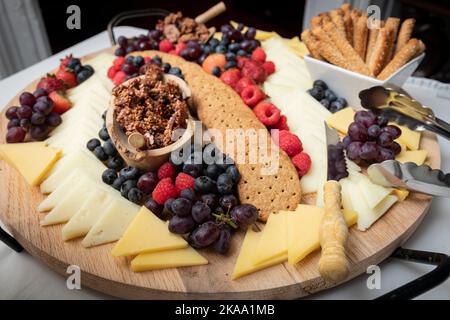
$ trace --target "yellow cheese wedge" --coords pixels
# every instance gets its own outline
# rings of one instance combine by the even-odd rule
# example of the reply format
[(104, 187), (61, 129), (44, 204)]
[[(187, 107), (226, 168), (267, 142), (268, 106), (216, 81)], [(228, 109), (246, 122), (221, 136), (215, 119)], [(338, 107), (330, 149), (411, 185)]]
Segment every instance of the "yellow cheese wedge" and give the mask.
[[(266, 31), (257, 29), (256, 32), (255, 39), (262, 41), (265, 40), (269, 39), (274, 36), (276, 36), (280, 37), (276, 32), (270, 31)], [(230, 23), (235, 29), (238, 25), (238, 23), (234, 21), (230, 21)], [(241, 31), (244, 33), (246, 32), (248, 28), (247, 27), (243, 27), (245, 28)]]
[(427, 157), (427, 151), (425, 150), (417, 150), (413, 151), (407, 151), (401, 154), (397, 155), (395, 159), (401, 163), (412, 162), (417, 163), (415, 164), (420, 165), (424, 163)]
[(287, 215), (288, 211), (281, 211), (276, 214), (272, 214), (270, 215), (264, 228), (261, 232), (262, 233), (260, 241), (257, 248), (256, 253), (254, 257), (254, 263), (259, 264), (264, 262), (287, 254)]
[(350, 107), (347, 107), (333, 114), (329, 117), (326, 119), (326, 123), (331, 127), (334, 128), (344, 135), (347, 134), (348, 128), (349, 126), (354, 120), (355, 111)]
[(166, 251), (147, 253), (143, 253), (136, 256), (131, 262), (131, 267), (134, 272), (139, 272), (158, 269), (203, 265), (208, 264), (208, 261), (195, 250), (191, 246), (186, 248)]
[(45, 142), (32, 142), (28, 143), (4, 144), (0, 145), (0, 153), (2, 154), (2, 158), (12, 166), (16, 168), (30, 185), (35, 186), (40, 184), (61, 156), (61, 152), (53, 148), (47, 146)]
[(405, 189), (393, 189), (393, 193), (396, 197), (397, 195), (398, 200), (401, 201), (405, 200), (409, 194), (409, 191)]
[[(312, 252), (320, 248), (319, 233), (321, 223), (324, 213), (324, 209), (320, 207), (309, 205), (300, 204), (295, 211), (289, 212), (287, 216), (288, 236), (288, 263), (294, 265), (300, 261)], [(343, 209), (343, 213), (344, 217), (349, 227), (355, 224), (357, 220), (357, 214), (353, 211)]]
[(250, 227), (247, 231), (244, 239), (242, 243), (239, 255), (236, 261), (234, 269), (232, 275), (232, 279), (234, 280), (244, 276), (252, 273), (286, 261), (288, 257), (287, 252), (279, 256), (259, 264), (254, 264), (254, 256), (261, 239), (262, 232), (256, 232)]
[(140, 211), (131, 223), (121, 238), (112, 250), (112, 255), (116, 257), (121, 256), (128, 256), (143, 253), (168, 250), (185, 248), (188, 246), (187, 242), (180, 236), (170, 232), (166, 224), (145, 207), (142, 207)]
[(408, 148), (410, 150), (417, 150), (419, 149), (421, 134), (420, 132), (414, 131), (404, 126), (396, 124), (397, 123), (390, 123), (388, 124), (394, 125), (400, 128), (402, 132), (400, 137), (397, 139), (403, 142)]

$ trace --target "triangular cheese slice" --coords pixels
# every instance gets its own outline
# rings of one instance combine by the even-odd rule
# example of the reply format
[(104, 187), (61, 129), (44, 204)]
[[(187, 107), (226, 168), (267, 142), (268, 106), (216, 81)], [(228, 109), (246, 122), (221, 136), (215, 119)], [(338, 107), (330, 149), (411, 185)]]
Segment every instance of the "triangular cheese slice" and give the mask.
[(281, 211), (270, 215), (264, 228), (261, 232), (262, 233), (260, 241), (257, 248), (256, 253), (254, 257), (254, 264), (259, 264), (264, 262), (287, 254), (287, 224), (287, 211)]
[(329, 117), (326, 119), (326, 123), (331, 127), (337, 130), (344, 135), (347, 134), (348, 128), (349, 126), (354, 120), (355, 111), (350, 107), (347, 107), (333, 114)]
[(405, 151), (405, 152), (398, 155), (395, 159), (401, 163), (412, 162), (418, 165), (422, 165), (425, 161), (427, 157), (427, 151), (425, 150), (416, 150), (414, 151)]
[(35, 186), (40, 184), (61, 156), (61, 151), (55, 149), (47, 146), (45, 142), (29, 142), (31, 143), (26, 143), (4, 144), (0, 145), (0, 154), (2, 154), (2, 158), (12, 166), (16, 168), (30, 185)]
[(162, 269), (178, 267), (182, 267), (202, 265), (208, 264), (208, 261), (195, 250), (191, 246), (186, 248), (166, 251), (147, 253), (140, 254), (134, 258), (131, 262), (131, 267), (134, 272), (139, 272), (158, 269)]
[(112, 251), (112, 255), (116, 257), (121, 256), (129, 256), (143, 253), (161, 251), (185, 248), (189, 245), (187, 243), (181, 236), (171, 233), (168, 229), (167, 225), (150, 211), (146, 207), (142, 207), (140, 211), (129, 226), (122, 237), (115, 246)]
[(287, 252), (277, 257), (268, 260), (262, 263), (258, 264), (254, 263), (254, 258), (256, 251), (261, 239), (262, 232), (256, 232), (250, 227), (247, 232), (241, 246), (240, 252), (235, 264), (234, 270), (232, 275), (232, 279), (234, 280), (254, 272), (270, 267), (274, 265), (279, 264), (287, 260)]

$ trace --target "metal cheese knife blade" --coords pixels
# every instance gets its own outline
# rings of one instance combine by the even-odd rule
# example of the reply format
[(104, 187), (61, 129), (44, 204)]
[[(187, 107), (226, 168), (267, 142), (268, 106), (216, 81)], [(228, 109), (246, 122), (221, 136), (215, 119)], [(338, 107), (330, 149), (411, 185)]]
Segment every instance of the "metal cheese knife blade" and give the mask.
[(334, 180), (339, 181), (339, 180), (348, 176), (344, 152), (344, 147), (339, 137), (338, 130), (331, 128), (325, 123), (325, 127), (327, 150), (327, 180)]
[(450, 174), (445, 174), (440, 170), (432, 168), (426, 165), (421, 165), (419, 166), (412, 162), (402, 163), (395, 160), (389, 160), (379, 163), (370, 165), (367, 172), (368, 172), (369, 177), (374, 183), (388, 187), (402, 188), (434, 196), (450, 197)]

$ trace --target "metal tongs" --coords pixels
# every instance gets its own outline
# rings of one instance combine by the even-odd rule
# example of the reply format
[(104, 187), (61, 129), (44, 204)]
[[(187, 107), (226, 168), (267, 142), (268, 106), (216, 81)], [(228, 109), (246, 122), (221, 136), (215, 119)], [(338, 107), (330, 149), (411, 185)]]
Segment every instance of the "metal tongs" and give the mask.
[(380, 86), (376, 86), (371, 88), (364, 90), (359, 93), (361, 104), (364, 108), (372, 110), (376, 114), (384, 117), (389, 120), (405, 126), (413, 130), (420, 131), (428, 130), (450, 140), (450, 124), (436, 117), (431, 109), (423, 105), (410, 97), (408, 93), (400, 88), (385, 88)]

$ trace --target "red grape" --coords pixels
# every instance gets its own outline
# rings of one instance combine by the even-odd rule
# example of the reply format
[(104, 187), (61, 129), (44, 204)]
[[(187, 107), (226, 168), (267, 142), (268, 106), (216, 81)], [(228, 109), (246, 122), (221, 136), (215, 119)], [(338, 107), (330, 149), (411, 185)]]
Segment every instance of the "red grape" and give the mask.
[(351, 160), (359, 160), (361, 150), (363, 143), (361, 142), (357, 142), (357, 141), (349, 144), (346, 150), (347, 157)]
[[(39, 126), (34, 126), (29, 129), (29, 132), (32, 138), (37, 141), (41, 141), (46, 139), (48, 135), (48, 130), (47, 126), (43, 125), (37, 125)], [(44, 116), (44, 120), (45, 122), (45, 118)]]
[(237, 206), (232, 209), (230, 215), (233, 221), (238, 224), (241, 228), (245, 228), (256, 222), (256, 221), (258, 217), (258, 213), (257, 208), (250, 204), (243, 204)]
[(395, 156), (394, 155), (393, 151), (389, 149), (385, 148), (380, 148), (379, 154), (376, 160), (378, 162), (382, 162), (388, 160), (393, 160)]
[(367, 131), (369, 138), (373, 139), (377, 139), (381, 131), (381, 129), (379, 125), (375, 124), (368, 127)]
[(214, 244), (213, 245), (214, 250), (219, 253), (223, 254), (227, 253), (230, 247), (231, 243), (231, 231), (226, 227), (221, 227), (220, 230), (220, 234), (218, 238)]
[(18, 117), (21, 119), (30, 119), (33, 113), (31, 107), (27, 105), (22, 105), (22, 106), (18, 108), (17, 113)]
[(351, 140), (354, 141), (362, 141), (362, 142), (366, 141), (368, 136), (366, 127), (359, 123), (355, 122), (354, 122), (352, 123), (351, 123), (348, 129), (348, 134)]
[(205, 203), (201, 202), (198, 202), (193, 205), (191, 214), (195, 222), (200, 223), (198, 224), (211, 220), (211, 210)]
[(5, 114), (6, 118), (10, 120), (19, 118), (18, 117), (17, 114), (18, 107), (16, 106), (12, 106), (7, 109)]
[(7, 130), (8, 129), (15, 127), (19, 127), (20, 125), (20, 120), (18, 119), (12, 119), (8, 122), (7, 126)]
[(212, 221), (209, 221), (204, 223), (194, 230), (189, 237), (190, 244), (196, 248), (205, 248), (213, 243), (219, 238), (220, 234), (220, 229), (216, 223)]
[(196, 224), (192, 217), (190, 216), (181, 216), (175, 215), (170, 219), (168, 227), (170, 232), (178, 234), (184, 234), (190, 232), (195, 228)]
[(40, 112), (34, 112), (31, 117), (31, 123), (34, 125), (41, 125), (45, 123), (46, 119), (46, 115)]
[(12, 127), (7, 131), (6, 138), (6, 142), (9, 143), (16, 143), (23, 142), (23, 139), (24, 141), (26, 135), (26, 131), (23, 128), (19, 127)]
[(376, 124), (376, 117), (372, 112), (363, 110), (356, 112), (356, 113), (354, 117), (355, 122), (356, 122), (362, 125), (367, 128), (374, 124)]
[(48, 96), (48, 92), (45, 89), (41, 88), (37, 88), (34, 92), (33, 94), (36, 99), (37, 99), (43, 96)]
[(377, 144), (375, 141), (366, 141), (362, 146), (360, 152), (360, 158), (364, 160), (374, 160), (377, 158), (379, 151)]
[(60, 115), (57, 113), (53, 112), (49, 114), (46, 119), (46, 124), (52, 127), (56, 127), (60, 125), (62, 123), (62, 119)]
[(380, 133), (377, 140), (378, 144), (382, 147), (388, 148), (392, 146), (393, 141), (392, 137), (388, 132), (384, 131)]
[(137, 183), (137, 187), (143, 192), (149, 194), (147, 193), (151, 193), (156, 186), (158, 182), (158, 178), (156, 174), (153, 172), (148, 172), (146, 173), (140, 177)]
[(34, 104), (36, 100), (35, 96), (32, 94), (28, 92), (24, 92), (20, 95), (19, 100), (21, 105), (26, 105), (30, 107), (32, 107)]
[(401, 151), (401, 147), (400, 144), (394, 141), (392, 144), (391, 149), (393, 151), (394, 155), (398, 155)]
[(401, 134), (401, 129), (398, 127), (393, 125), (389, 125), (381, 129), (382, 132), (384, 132), (388, 133), (393, 140), (398, 138)]

